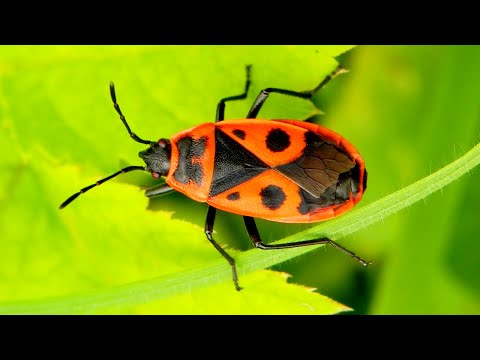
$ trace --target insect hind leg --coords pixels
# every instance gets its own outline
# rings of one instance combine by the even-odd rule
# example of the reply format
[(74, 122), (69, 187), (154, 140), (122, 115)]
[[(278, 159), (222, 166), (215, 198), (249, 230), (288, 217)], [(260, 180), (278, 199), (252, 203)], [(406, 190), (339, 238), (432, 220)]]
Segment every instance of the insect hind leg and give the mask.
[(327, 238), (323, 238), (303, 241), (268, 245), (270, 244), (264, 244), (262, 241), (255, 222), (252, 217), (244, 216), (244, 220), (247, 231), (251, 240), (255, 247), (259, 248), (263, 250), (282, 249), (293, 248), (295, 247), (325, 244), (333, 245), (332, 246), (357, 260), (361, 264), (364, 266), (368, 266), (370, 263), (357, 256), (357, 255), (345, 248), (341, 246), (332, 240)]

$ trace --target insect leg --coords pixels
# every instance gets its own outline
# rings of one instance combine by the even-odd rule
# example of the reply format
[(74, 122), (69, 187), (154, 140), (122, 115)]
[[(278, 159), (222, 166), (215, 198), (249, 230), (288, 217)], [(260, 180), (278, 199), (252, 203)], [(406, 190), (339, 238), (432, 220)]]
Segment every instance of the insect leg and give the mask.
[(250, 80), (250, 73), (251, 65), (247, 65), (246, 68), (246, 80), (244, 93), (240, 95), (232, 96), (221, 99), (217, 106), (216, 119), (215, 123), (224, 120), (225, 106), (225, 102), (229, 101), (246, 99), (250, 85), (251, 81)]
[(131, 138), (137, 142), (145, 144), (151, 144), (154, 142), (150, 141), (144, 140), (140, 138), (134, 133), (131, 130), (124, 116), (121, 111), (119, 106), (116, 101), (116, 96), (113, 82), (110, 82), (110, 92), (112, 101), (115, 109), (119, 115), (121, 120), (126, 128)]
[(271, 93), (277, 93), (301, 98), (308, 99), (312, 98), (314, 94), (324, 86), (332, 79), (339, 74), (347, 71), (340, 65), (331, 73), (315, 88), (313, 90), (300, 92), (285, 89), (273, 88), (268, 88), (261, 90), (247, 115), (247, 118), (250, 119), (256, 118), (260, 110)]
[(272, 245), (264, 244), (261, 240), (257, 227), (253, 218), (252, 217), (244, 216), (244, 220), (247, 231), (254, 246), (263, 250), (279, 249), (283, 249), (296, 247), (323, 244), (327, 244), (331, 245), (337, 249), (352, 257), (366, 267), (370, 263), (362, 259), (356, 255), (352, 252), (341, 246), (335, 242), (327, 238), (323, 238), (296, 242), (279, 244)]
[(204, 231), (207, 237), (207, 238), (229, 263), (232, 269), (232, 278), (235, 285), (237, 291), (241, 291), (241, 287), (239, 286), (235, 262), (233, 258), (213, 239), (212, 235), (216, 212), (216, 208), (209, 206), (208, 209), (205, 226), (205, 230)]
[(168, 185), (169, 184), (163, 183), (158, 185), (157, 185), (150, 188), (145, 191), (145, 196), (149, 198), (152, 198), (167, 194), (175, 190)]

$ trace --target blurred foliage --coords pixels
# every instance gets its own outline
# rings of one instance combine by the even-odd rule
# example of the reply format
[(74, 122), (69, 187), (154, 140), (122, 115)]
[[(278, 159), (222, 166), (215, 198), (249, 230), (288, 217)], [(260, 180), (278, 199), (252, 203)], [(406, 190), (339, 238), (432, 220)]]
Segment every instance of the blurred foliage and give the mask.
[[(352, 138), (366, 160), (369, 177), (369, 184), (363, 202), (368, 203), (405, 186), (447, 164), (478, 143), (480, 131), (480, 73), (479, 68), (480, 46), (358, 46), (339, 61), (352, 71), (334, 82), (316, 100), (325, 113), (324, 124)], [(478, 239), (479, 190), (477, 184), (479, 180), (478, 169), (466, 177), (407, 209), (356, 234), (342, 244), (374, 262), (368, 269), (361, 269), (354, 263), (343, 260), (342, 255), (329, 250), (309, 254), (292, 264), (281, 266), (282, 270), (293, 274), (296, 281), (307, 284), (355, 309), (355, 313), (388, 314), (478, 314), (480, 310), (480, 243)]]
[[(310, 89), (337, 64), (327, 57), (342, 53), (350, 47), (264, 46), (161, 46), (98, 46), (54, 47), (0, 47), (0, 146), (7, 154), (0, 163), (0, 224), (4, 235), (0, 241), (0, 301), (31, 299), (97, 290), (178, 271), (216, 260), (220, 256), (202, 235), (206, 207), (177, 193), (148, 202), (141, 190), (155, 183), (146, 174), (129, 173), (83, 196), (60, 213), (57, 206), (73, 192), (129, 164), (142, 165), (137, 157), (140, 145), (130, 140), (112, 107), (108, 91), (109, 80), (115, 80), (118, 101), (133, 130), (143, 138), (169, 137), (177, 131), (214, 119), (218, 99), (242, 91), (246, 64), (253, 63), (252, 88), (248, 101), (227, 104), (227, 117), (243, 117), (260, 89), (271, 86), (300, 90)], [(355, 313), (385, 314), (480, 313), (479, 246), (476, 232), (479, 194), (478, 170), (400, 213), (342, 240), (342, 244), (374, 263), (366, 270), (343, 254), (326, 247), (272, 268), (292, 275), (288, 281), (307, 287), (287, 286), (279, 275), (265, 270), (239, 279), (242, 285), (259, 291), (238, 295), (230, 282), (139, 307), (127, 309), (113, 307), (107, 312), (202, 313), (318, 313), (309, 309), (295, 307), (304, 300), (312, 304), (334, 304), (325, 314), (346, 310), (342, 306), (307, 291), (309, 287), (354, 309)], [(337, 58), (350, 72), (335, 79), (313, 99), (325, 114), (320, 116), (311, 103), (274, 95), (259, 115), (263, 117), (311, 117), (353, 141), (366, 160), (369, 177), (368, 188), (360, 207), (399, 189), (449, 163), (477, 143), (479, 131), (480, 46), (359, 46)], [(231, 251), (252, 248), (240, 217), (221, 212), (217, 215), (215, 237)], [(257, 221), (266, 243), (280, 238), (309, 226)]]

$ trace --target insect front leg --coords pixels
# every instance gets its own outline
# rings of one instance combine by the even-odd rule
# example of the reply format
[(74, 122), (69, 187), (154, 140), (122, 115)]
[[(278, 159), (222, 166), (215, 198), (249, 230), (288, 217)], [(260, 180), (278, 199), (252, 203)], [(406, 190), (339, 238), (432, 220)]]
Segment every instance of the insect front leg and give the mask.
[(145, 192), (145, 196), (149, 198), (152, 198), (167, 194), (175, 190), (168, 185), (169, 184), (163, 183), (158, 185), (157, 185), (146, 190)]
[(205, 233), (207, 238), (229, 263), (232, 269), (232, 278), (237, 291), (240, 291), (242, 288), (239, 286), (235, 262), (233, 258), (214, 240), (212, 235), (216, 212), (216, 208), (209, 206), (208, 208), (205, 226)]
[(370, 263), (362, 259), (356, 255), (352, 252), (341, 246), (332, 240), (325, 238), (295, 242), (279, 244), (269, 245), (262, 242), (255, 222), (252, 217), (244, 216), (244, 220), (247, 231), (254, 246), (258, 248), (263, 250), (282, 249), (322, 244), (327, 244), (331, 245), (337, 249), (354, 258), (364, 266), (370, 265), (368, 264)]

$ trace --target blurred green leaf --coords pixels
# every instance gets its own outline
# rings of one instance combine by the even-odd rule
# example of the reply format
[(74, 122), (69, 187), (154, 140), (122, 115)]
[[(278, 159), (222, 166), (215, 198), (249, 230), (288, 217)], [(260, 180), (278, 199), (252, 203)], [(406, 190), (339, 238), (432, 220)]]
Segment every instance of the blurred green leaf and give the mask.
[[(390, 53), (381, 70), (388, 75), (392, 95), (389, 99), (398, 99), (395, 105), (388, 100), (383, 103), (382, 116), (396, 120), (388, 128), (385, 140), (390, 136), (399, 136), (394, 147), (389, 147), (390, 159), (401, 154), (401, 167), (390, 162), (387, 169), (393, 178), (397, 177), (397, 183), (421, 174), (426, 174), (443, 165), (477, 142), (480, 129), (480, 73), (477, 68), (480, 58), (480, 47), (464, 46), (430, 46), (418, 48), (398, 48)], [(391, 252), (372, 307), (373, 313), (454, 314), (465, 314), (478, 313), (480, 309), (479, 287), (480, 283), (478, 261), (472, 261), (472, 255), (479, 252), (480, 248), (477, 241), (478, 221), (468, 222), (469, 214), (478, 213), (478, 203), (472, 202), (479, 192), (470, 184), (478, 182), (478, 173), (473, 172), (472, 176), (459, 183), (454, 184), (446, 191), (433, 196), (398, 219), (399, 226), (389, 239)], [(463, 269), (470, 273), (468, 282), (459, 282), (459, 266), (454, 264), (462, 264)], [(471, 259), (469, 270), (465, 268), (467, 259)], [(377, 56), (382, 56), (382, 48), (376, 50)], [(476, 279), (472, 279), (471, 274), (477, 274)], [(453, 246), (457, 248), (456, 252), (451, 252)], [(390, 109), (395, 106), (395, 112)]]
[[(368, 189), (362, 202), (369, 203), (441, 168), (478, 143), (480, 131), (480, 73), (478, 66), (480, 59), (480, 46), (360, 46), (355, 48), (343, 62), (352, 71), (346, 76), (338, 79), (320, 98), (326, 105), (325, 125), (351, 137), (365, 159), (369, 175)], [(357, 233), (341, 244), (354, 246), (356, 251), (373, 260), (374, 264), (368, 271), (359, 271), (353, 265), (348, 268), (337, 266), (326, 276), (309, 277), (313, 267), (320, 273), (330, 269), (340, 258), (331, 252), (303, 259), (301, 267), (286, 266), (281, 269), (293, 274), (298, 281), (314, 287), (357, 310), (361, 313), (388, 314), (480, 314), (480, 272), (478, 232), (478, 170), (473, 170), (467, 177), (398, 214)]]

